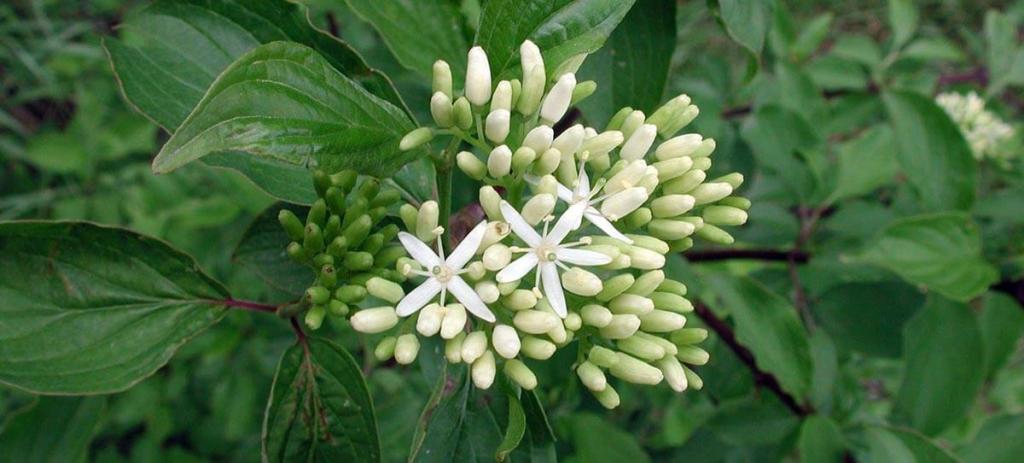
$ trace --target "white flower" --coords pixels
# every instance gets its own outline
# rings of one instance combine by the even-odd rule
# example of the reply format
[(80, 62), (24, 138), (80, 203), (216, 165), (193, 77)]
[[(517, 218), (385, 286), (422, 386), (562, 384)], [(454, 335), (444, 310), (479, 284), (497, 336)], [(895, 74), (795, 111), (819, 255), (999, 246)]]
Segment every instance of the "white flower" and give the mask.
[(526, 249), (513, 248), (513, 252), (527, 252), (496, 274), (496, 280), (500, 283), (512, 282), (520, 279), (535, 268), (538, 282), (534, 287), (543, 286), (543, 293), (556, 313), (564, 319), (567, 315), (567, 309), (558, 267), (566, 267), (564, 263), (587, 266), (602, 265), (609, 263), (611, 258), (598, 252), (570, 248), (582, 244), (588, 244), (591, 240), (585, 239), (575, 243), (561, 244), (571, 230), (579, 224), (587, 206), (585, 202), (573, 204), (563, 213), (549, 233), (548, 226), (551, 220), (545, 220), (544, 233), (539, 235), (514, 208), (503, 200), (500, 206), (503, 217), (517, 236), (530, 247)]
[(413, 235), (405, 232), (400, 232), (398, 237), (410, 256), (428, 270), (424, 271), (412, 269), (406, 269), (408, 273), (428, 277), (425, 281), (403, 298), (396, 307), (397, 315), (404, 317), (412, 314), (424, 306), (440, 293), (440, 305), (444, 305), (446, 292), (450, 292), (467, 310), (485, 321), (494, 322), (495, 317), (478, 295), (459, 275), (468, 271), (462, 268), (476, 253), (484, 237), (487, 227), (487, 222), (483, 221), (470, 232), (446, 259), (439, 239), (436, 255), (428, 246)]
[[(585, 218), (609, 236), (632, 245), (632, 240), (617, 230), (611, 222), (620, 218), (640, 206), (647, 198), (646, 191), (643, 191), (643, 201), (630, 201), (632, 209), (628, 210), (615, 210), (616, 214), (607, 216), (595, 206), (612, 196), (626, 194), (634, 197), (640, 192), (630, 188), (597, 198), (597, 193), (601, 190), (602, 184), (592, 189), (590, 184), (589, 177), (585, 170), (586, 154), (584, 154), (580, 167), (576, 184), (573, 190), (561, 184), (557, 184), (557, 197), (571, 206), (578, 204), (586, 204), (582, 218)], [(578, 229), (582, 221), (578, 221), (573, 225), (573, 229)], [(536, 184), (540, 180), (533, 178), (527, 178)], [(635, 188), (639, 190), (645, 190), (642, 188)]]

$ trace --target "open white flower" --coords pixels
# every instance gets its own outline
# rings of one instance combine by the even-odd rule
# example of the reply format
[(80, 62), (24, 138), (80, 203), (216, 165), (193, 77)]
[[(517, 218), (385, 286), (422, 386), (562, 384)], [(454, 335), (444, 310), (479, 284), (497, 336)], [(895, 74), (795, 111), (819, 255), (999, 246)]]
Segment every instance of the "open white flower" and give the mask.
[[(581, 219), (585, 218), (606, 234), (611, 237), (632, 245), (632, 240), (617, 230), (611, 222), (618, 219), (641, 206), (648, 196), (646, 190), (637, 187), (629, 189), (610, 195), (597, 196), (603, 184), (599, 184), (596, 188), (592, 189), (590, 184), (589, 177), (584, 168), (586, 161), (586, 154), (585, 152), (580, 166), (575, 188), (571, 189), (559, 183), (557, 187), (557, 197), (571, 206), (586, 203)], [(599, 210), (596, 206), (612, 196), (627, 197), (636, 199), (626, 201), (626, 209), (616, 211), (616, 216), (606, 216), (603, 210)], [(574, 224), (573, 229), (577, 229), (581, 224), (581, 220)]]
[(494, 322), (496, 318), (479, 296), (459, 275), (469, 270), (463, 268), (476, 253), (484, 237), (487, 227), (487, 221), (482, 221), (467, 235), (449, 256), (445, 257), (439, 238), (437, 243), (438, 252), (434, 253), (428, 246), (413, 235), (405, 232), (400, 232), (398, 236), (403, 246), (412, 258), (428, 270), (405, 269), (409, 273), (426, 277), (425, 281), (405, 296), (398, 304), (396, 308), (397, 315), (404, 317), (412, 314), (424, 306), (440, 293), (440, 304), (444, 306), (446, 293), (450, 292), (466, 309), (477, 317), (486, 321)]
[(536, 269), (535, 289), (542, 285), (544, 295), (557, 314), (564, 319), (567, 315), (567, 308), (558, 267), (567, 268), (564, 263), (586, 266), (604, 265), (610, 262), (611, 258), (598, 252), (570, 248), (583, 244), (590, 244), (590, 239), (586, 238), (574, 243), (562, 243), (570, 231), (579, 224), (587, 206), (587, 202), (581, 202), (571, 205), (562, 215), (549, 232), (548, 228), (551, 218), (546, 219), (543, 234), (539, 234), (509, 203), (502, 201), (500, 205), (501, 213), (513, 232), (530, 247), (524, 249), (516, 247), (513, 251), (527, 253), (511, 263), (496, 275), (496, 279), (500, 284), (519, 280), (532, 270)]

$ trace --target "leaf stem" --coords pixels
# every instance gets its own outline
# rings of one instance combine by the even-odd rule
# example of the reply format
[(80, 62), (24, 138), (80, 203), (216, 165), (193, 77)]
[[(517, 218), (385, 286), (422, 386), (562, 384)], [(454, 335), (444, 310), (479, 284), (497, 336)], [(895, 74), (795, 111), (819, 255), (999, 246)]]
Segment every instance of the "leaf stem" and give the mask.
[[(439, 208), (439, 224), (447, 230), (449, 226), (452, 204), (452, 182), (455, 153), (459, 145), (460, 137), (453, 137), (447, 148), (442, 151), (439, 156), (434, 157), (435, 174)], [(448, 241), (449, 233), (442, 234), (443, 244), (446, 248), (451, 244)]]
[(275, 313), (277, 310), (277, 306), (241, 300), (227, 299), (228, 300), (215, 301), (218, 303), (230, 308), (259, 312)]

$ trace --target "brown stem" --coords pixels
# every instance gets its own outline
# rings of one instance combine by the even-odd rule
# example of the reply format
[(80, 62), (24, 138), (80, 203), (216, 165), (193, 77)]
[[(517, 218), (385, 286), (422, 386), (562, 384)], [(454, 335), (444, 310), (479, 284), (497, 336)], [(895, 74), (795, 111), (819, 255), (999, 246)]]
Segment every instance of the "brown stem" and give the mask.
[(709, 250), (698, 250), (685, 252), (683, 255), (689, 262), (707, 262), (739, 259), (773, 261), (785, 261), (792, 260), (800, 264), (804, 264), (809, 260), (809, 256), (805, 251), (797, 250), (753, 249), (711, 249)]
[(272, 313), (276, 312), (277, 308), (276, 306), (241, 300), (227, 299), (216, 303), (232, 308), (258, 312), (267, 312)]

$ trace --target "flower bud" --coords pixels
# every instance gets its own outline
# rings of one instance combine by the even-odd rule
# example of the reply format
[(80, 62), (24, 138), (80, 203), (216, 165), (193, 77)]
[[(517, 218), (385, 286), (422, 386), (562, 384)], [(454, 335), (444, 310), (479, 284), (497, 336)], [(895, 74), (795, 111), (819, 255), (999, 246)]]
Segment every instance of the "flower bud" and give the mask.
[(588, 361), (584, 361), (577, 366), (576, 373), (585, 387), (592, 391), (603, 391), (607, 386), (607, 379), (602, 371), (595, 365)]
[(624, 138), (621, 132), (614, 130), (609, 130), (588, 139), (583, 143), (580, 149), (583, 151), (588, 151), (593, 156), (602, 153), (606, 153), (614, 149), (623, 143)]
[(419, 311), (415, 330), (425, 337), (430, 337), (436, 335), (440, 331), (443, 320), (446, 314), (445, 308), (436, 303), (430, 303)]
[(702, 216), (705, 222), (715, 225), (735, 226), (744, 224), (747, 220), (747, 212), (738, 208), (727, 206), (714, 205), (704, 208)]
[[(475, 361), (471, 362), (471, 377), (475, 386), (480, 389), (488, 389), (493, 383), (496, 371), (495, 359), (493, 354), (489, 349), (481, 354)], [(464, 359), (465, 361), (465, 352)]]
[(576, 331), (582, 328), (582, 319), (580, 315), (574, 312), (569, 312), (563, 321), (563, 324), (567, 330), (572, 331)]
[(597, 83), (592, 80), (577, 83), (573, 90), (570, 101), (570, 106), (575, 105), (593, 94), (597, 88)]
[(544, 360), (548, 359), (553, 355), (557, 348), (555, 344), (546, 340), (531, 336), (524, 336), (522, 339), (521, 353), (526, 357), (538, 360)]
[(399, 215), (406, 230), (415, 230), (416, 222), (418, 214), (418, 209), (414, 206), (410, 204), (403, 204), (399, 209)]
[(392, 336), (387, 336), (378, 343), (374, 350), (374, 357), (379, 361), (383, 362), (393, 357), (395, 351), (397, 339)]
[(465, 96), (457, 98), (453, 104), (453, 119), (456, 126), (463, 130), (469, 129), (473, 124), (473, 115), (471, 105), (467, 98)]
[(657, 125), (658, 127), (662, 127), (666, 125), (672, 117), (684, 110), (690, 105), (691, 101), (690, 97), (684, 94), (681, 94), (667, 102), (655, 111), (648, 119), (648, 123)]
[(643, 314), (651, 312), (655, 307), (653, 301), (648, 298), (634, 294), (625, 293), (617, 296), (609, 302), (608, 307), (613, 313), (620, 314)]
[(596, 275), (590, 272), (577, 267), (573, 267), (561, 274), (561, 281), (564, 288), (571, 293), (587, 297), (594, 296), (600, 292), (603, 288), (602, 280)]
[(449, 304), (445, 307), (444, 316), (441, 325), (440, 334), (443, 339), (452, 339), (462, 332), (465, 327), (467, 320), (467, 314), (465, 308), (460, 304)]
[(665, 379), (666, 383), (676, 392), (682, 392), (686, 390), (688, 384), (683, 367), (679, 361), (674, 356), (667, 356), (658, 360), (654, 363), (656, 367), (660, 369)]
[(501, 197), (493, 187), (487, 185), (480, 188), (479, 195), (480, 204), (489, 220), (496, 221), (502, 221), (504, 220), (500, 210)]
[(695, 390), (701, 390), (703, 387), (703, 380), (694, 372), (690, 369), (683, 365), (683, 368), (686, 378), (689, 387)]
[(623, 339), (633, 335), (640, 328), (640, 318), (633, 314), (617, 314), (612, 316), (611, 321), (604, 327), (600, 328), (600, 332), (601, 336), (610, 339)]
[(335, 290), (333, 297), (347, 304), (353, 304), (361, 302), (365, 298), (368, 293), (364, 286), (353, 285), (343, 285)]
[(544, 151), (538, 160), (534, 165), (534, 175), (543, 176), (551, 174), (557, 170), (562, 157), (562, 153), (559, 150), (551, 148)]
[[(548, 337), (558, 345), (563, 346), (567, 344), (571, 339), (568, 333), (563, 324), (559, 322), (556, 326), (547, 332)], [(556, 314), (555, 317), (557, 319), (559, 318)]]
[(620, 130), (623, 134), (626, 140), (630, 139), (634, 132), (642, 126), (645, 121), (645, 115), (643, 111), (635, 110), (627, 114), (627, 116), (623, 119)]
[(643, 159), (653, 143), (654, 139), (657, 134), (657, 127), (650, 124), (644, 124), (636, 129), (623, 145), (620, 151), (620, 158), (629, 161)]
[(467, 72), (465, 86), (465, 95), (472, 104), (479, 106), (485, 105), (488, 101), (491, 95), (491, 73), (487, 55), (481, 47), (475, 46), (469, 51), (468, 56)]
[(511, 166), (512, 153), (508, 146), (504, 145), (500, 145), (492, 150), (488, 157), (487, 168), (489, 174), (495, 178), (499, 178), (509, 174)]
[(694, 233), (696, 227), (692, 224), (688, 222), (680, 220), (664, 219), (655, 219), (649, 223), (649, 227), (648, 231), (654, 236), (658, 238), (671, 241), (681, 239), (689, 236)]
[(446, 128), (451, 127), (454, 123), (454, 117), (451, 99), (444, 93), (439, 91), (434, 93), (430, 101), (430, 108), (431, 114), (435, 122), (439, 127)]
[(712, 203), (724, 198), (731, 194), (733, 190), (732, 186), (723, 182), (718, 182), (714, 183), (704, 183), (694, 188), (690, 194), (694, 197), (696, 205)]
[(617, 353), (618, 359), (616, 363), (609, 368), (609, 372), (616, 377), (635, 384), (655, 385), (661, 382), (664, 376), (660, 370), (643, 361), (624, 353)]
[(543, 97), (547, 79), (543, 65), (538, 66), (524, 67), (524, 79), (522, 85), (522, 91), (517, 102), (517, 111), (523, 115), (527, 116), (532, 114), (537, 111)]
[(461, 353), (462, 345), (466, 336), (464, 332), (459, 332), (457, 335), (445, 342), (444, 354), (446, 359), (449, 363), (458, 363), (462, 362), (462, 358)]
[(638, 187), (632, 187), (611, 195), (601, 203), (601, 214), (613, 222), (631, 213), (644, 204), (648, 198), (648, 192), (644, 188)]
[(531, 225), (535, 225), (553, 212), (556, 202), (555, 195), (544, 193), (534, 195), (523, 207), (521, 214), (523, 218)]
[(395, 348), (394, 356), (397, 363), (405, 365), (412, 363), (416, 358), (418, 354), (420, 345), (417, 337), (413, 334), (405, 334), (398, 337)]
[(384, 306), (380, 307), (358, 310), (350, 319), (350, 323), (353, 329), (359, 332), (371, 334), (379, 333), (393, 328), (398, 322), (398, 317), (393, 307)]
[(695, 133), (679, 135), (666, 141), (659, 145), (655, 152), (656, 158), (662, 161), (681, 157), (688, 157), (701, 147), (703, 140), (702, 135)]
[(711, 242), (724, 245), (729, 245), (734, 242), (734, 238), (726, 231), (714, 225), (706, 224), (698, 230), (696, 234), (698, 237)]
[(675, 217), (684, 214), (692, 209), (695, 204), (695, 200), (692, 196), (683, 194), (674, 194), (658, 197), (651, 202), (651, 208), (653, 216), (657, 218), (666, 218)]
[(292, 241), (300, 241), (304, 239), (305, 232), (303, 224), (293, 212), (287, 209), (281, 209), (278, 214), (278, 219), (280, 224)]
[(470, 280), (475, 281), (479, 280), (484, 277), (486, 273), (486, 269), (483, 267), (483, 263), (479, 261), (471, 262), (466, 268), (465, 266), (466, 271), (465, 276)]
[(657, 343), (635, 335), (616, 342), (616, 346), (621, 350), (647, 361), (653, 361), (663, 358), (666, 354), (665, 350)]
[(492, 281), (480, 281), (474, 286), (474, 290), (486, 304), (490, 304), (495, 302), (500, 298), (500, 293), (497, 285)]
[[(496, 243), (485, 250), (482, 259), (485, 270), (496, 272), (507, 266), (511, 259), (511, 252), (508, 246), (500, 243)], [(497, 291), (497, 287), (495, 286), (495, 291)]]
[(537, 379), (535, 375), (522, 361), (516, 359), (506, 360), (503, 369), (505, 374), (512, 380), (525, 390), (533, 390), (537, 385)]
[(609, 368), (614, 365), (619, 360), (616, 352), (607, 348), (599, 346), (592, 346), (587, 355), (589, 361), (597, 366), (604, 368)]
[(716, 143), (714, 139), (709, 138), (703, 140), (700, 147), (697, 148), (689, 157), (696, 159), (709, 156), (713, 152), (716, 147)]
[(676, 178), (669, 181), (664, 184), (663, 193), (667, 195), (690, 193), (705, 180), (706, 174), (704, 171), (691, 169), (684, 174)]
[(492, 343), (495, 351), (502, 357), (508, 359), (516, 357), (519, 353), (521, 345), (518, 333), (512, 326), (499, 324), (494, 327), (492, 334)]
[[(665, 273), (661, 270), (653, 270), (643, 274), (635, 280), (635, 283), (626, 291), (630, 294), (646, 297), (653, 293), (657, 288), (665, 279)], [(656, 301), (652, 297), (652, 301), (657, 308), (657, 301)]]
[(319, 329), (326, 315), (327, 310), (324, 305), (313, 305), (306, 313), (304, 320), (305, 323), (310, 329), (315, 330)]
[(347, 304), (335, 299), (330, 301), (327, 307), (328, 311), (332, 316), (341, 317), (347, 316), (350, 310)]
[(744, 176), (738, 172), (734, 172), (729, 174), (722, 176), (716, 179), (712, 180), (712, 182), (719, 182), (728, 183), (734, 190), (738, 188), (742, 185), (744, 181)]
[(467, 151), (462, 151), (456, 155), (456, 163), (458, 166), (466, 175), (475, 180), (481, 180), (487, 175), (487, 166), (472, 153)]
[(675, 116), (670, 119), (667, 123), (659, 126), (659, 134), (663, 137), (670, 137), (694, 120), (699, 114), (699, 108), (694, 105), (690, 105), (682, 110), (677, 112)]
[(544, 100), (541, 107), (540, 114), (541, 120), (547, 125), (551, 125), (560, 120), (564, 115), (568, 109), (573, 90), (576, 84), (575, 74), (570, 73), (566, 73), (561, 75)]
[(708, 338), (708, 330), (701, 328), (684, 328), (671, 333), (671, 342), (677, 345), (687, 345), (700, 343)]
[(513, 319), (514, 326), (519, 330), (526, 333), (536, 335), (545, 334), (561, 325), (558, 316), (551, 312), (547, 312), (539, 310), (523, 310), (517, 312)]
[[(516, 289), (504, 297), (502, 300), (503, 305), (510, 310), (517, 311), (522, 311), (531, 309), (537, 305), (537, 298), (533, 291), (525, 289)], [(540, 332), (546, 332), (546, 330)]]
[(514, 281), (502, 283), (498, 283), (499, 292), (503, 296), (507, 296), (511, 294), (517, 290), (520, 280), (516, 280)]
[(365, 286), (368, 293), (373, 296), (391, 303), (396, 304), (405, 296), (404, 291), (400, 285), (394, 282), (378, 277), (373, 277), (368, 280)]
[(550, 148), (553, 140), (553, 131), (551, 127), (540, 125), (529, 131), (523, 141), (523, 146), (528, 147), (538, 153), (542, 153)]
[(602, 266), (602, 268), (609, 270), (620, 270), (631, 267), (631, 257), (625, 254), (622, 254), (612, 260), (609, 264)]
[(477, 252), (481, 253), (491, 245), (500, 241), (506, 237), (510, 232), (510, 227), (505, 221), (490, 221), (486, 227), (485, 233)]
[(691, 302), (682, 296), (667, 292), (662, 292), (659, 287), (659, 290), (651, 294), (650, 297), (654, 304), (658, 309), (671, 311), (678, 313), (687, 313), (692, 312), (694, 308)]
[(708, 353), (702, 349), (691, 345), (678, 346), (680, 347), (675, 357), (686, 364), (695, 365), (703, 365), (707, 363), (710, 357)]
[(623, 107), (611, 117), (605, 129), (607, 131), (621, 131), (621, 128), (625, 120), (629, 115), (633, 113), (634, 109), (630, 107)]
[(438, 227), (439, 207), (436, 201), (431, 200), (423, 203), (418, 212), (415, 231), (418, 239), (424, 242), (432, 242), (436, 237), (435, 231)]
[(656, 162), (652, 165), (657, 171), (657, 175), (659, 182), (665, 182), (678, 177), (686, 173), (692, 168), (694, 161), (688, 157), (680, 157)]
[(669, 332), (680, 329), (685, 325), (686, 319), (683, 315), (665, 310), (654, 310), (650, 312), (639, 316), (641, 323), (641, 329), (647, 332), (654, 333), (662, 333)]
[(603, 290), (595, 297), (598, 301), (606, 302), (617, 296), (625, 291), (634, 284), (635, 280), (632, 274), (624, 273), (615, 276), (605, 281)]
[[(491, 111), (486, 118), (485, 127), (485, 134), (488, 139), (495, 143), (503, 143), (509, 134), (510, 126), (510, 114), (508, 110), (500, 109)], [(508, 158), (511, 159), (511, 151)]]
[(331, 295), (329, 290), (320, 286), (314, 286), (307, 289), (305, 293), (305, 298), (310, 304), (317, 305), (322, 305), (328, 303)]
[(604, 189), (605, 194), (613, 194), (635, 186), (645, 174), (647, 165), (643, 160), (636, 160), (631, 162), (625, 163), (623, 168), (609, 178)]
[(433, 67), (432, 92), (436, 93), (440, 92), (449, 97), (449, 101), (453, 94), (453, 83), (452, 74), (448, 63), (442, 60), (438, 60), (434, 62)]
[(676, 280), (671, 279), (667, 279), (660, 284), (657, 290), (660, 292), (673, 294), (681, 296), (685, 296), (687, 293), (687, 289), (686, 285)]
[(493, 95), (490, 108), (492, 112), (499, 110), (503, 110), (507, 112), (511, 111), (512, 107), (512, 86), (510, 82), (502, 79), (496, 86)]
[(653, 270), (663, 268), (665, 264), (665, 256), (654, 251), (637, 246), (633, 246), (630, 250), (628, 254), (630, 258), (630, 265), (634, 268), (642, 270)]
[(585, 130), (581, 124), (577, 124), (568, 128), (552, 141), (551, 147), (558, 150), (564, 157), (575, 154), (582, 145)]
[(535, 194), (548, 194), (553, 196), (557, 196), (558, 186), (560, 185), (557, 180), (553, 175), (544, 175), (536, 184), (534, 190)]
[(401, 151), (407, 151), (420, 146), (430, 141), (434, 135), (430, 127), (421, 127), (411, 131), (403, 137), (400, 141), (399, 147)]
[(536, 45), (535, 43), (529, 40), (525, 40), (520, 46), (520, 52), (521, 68), (525, 71), (534, 67), (535, 66), (540, 66), (543, 70), (544, 63), (541, 51)]
[(462, 359), (468, 363), (473, 363), (484, 354), (488, 347), (487, 336), (483, 331), (473, 331), (466, 336), (462, 346)]

